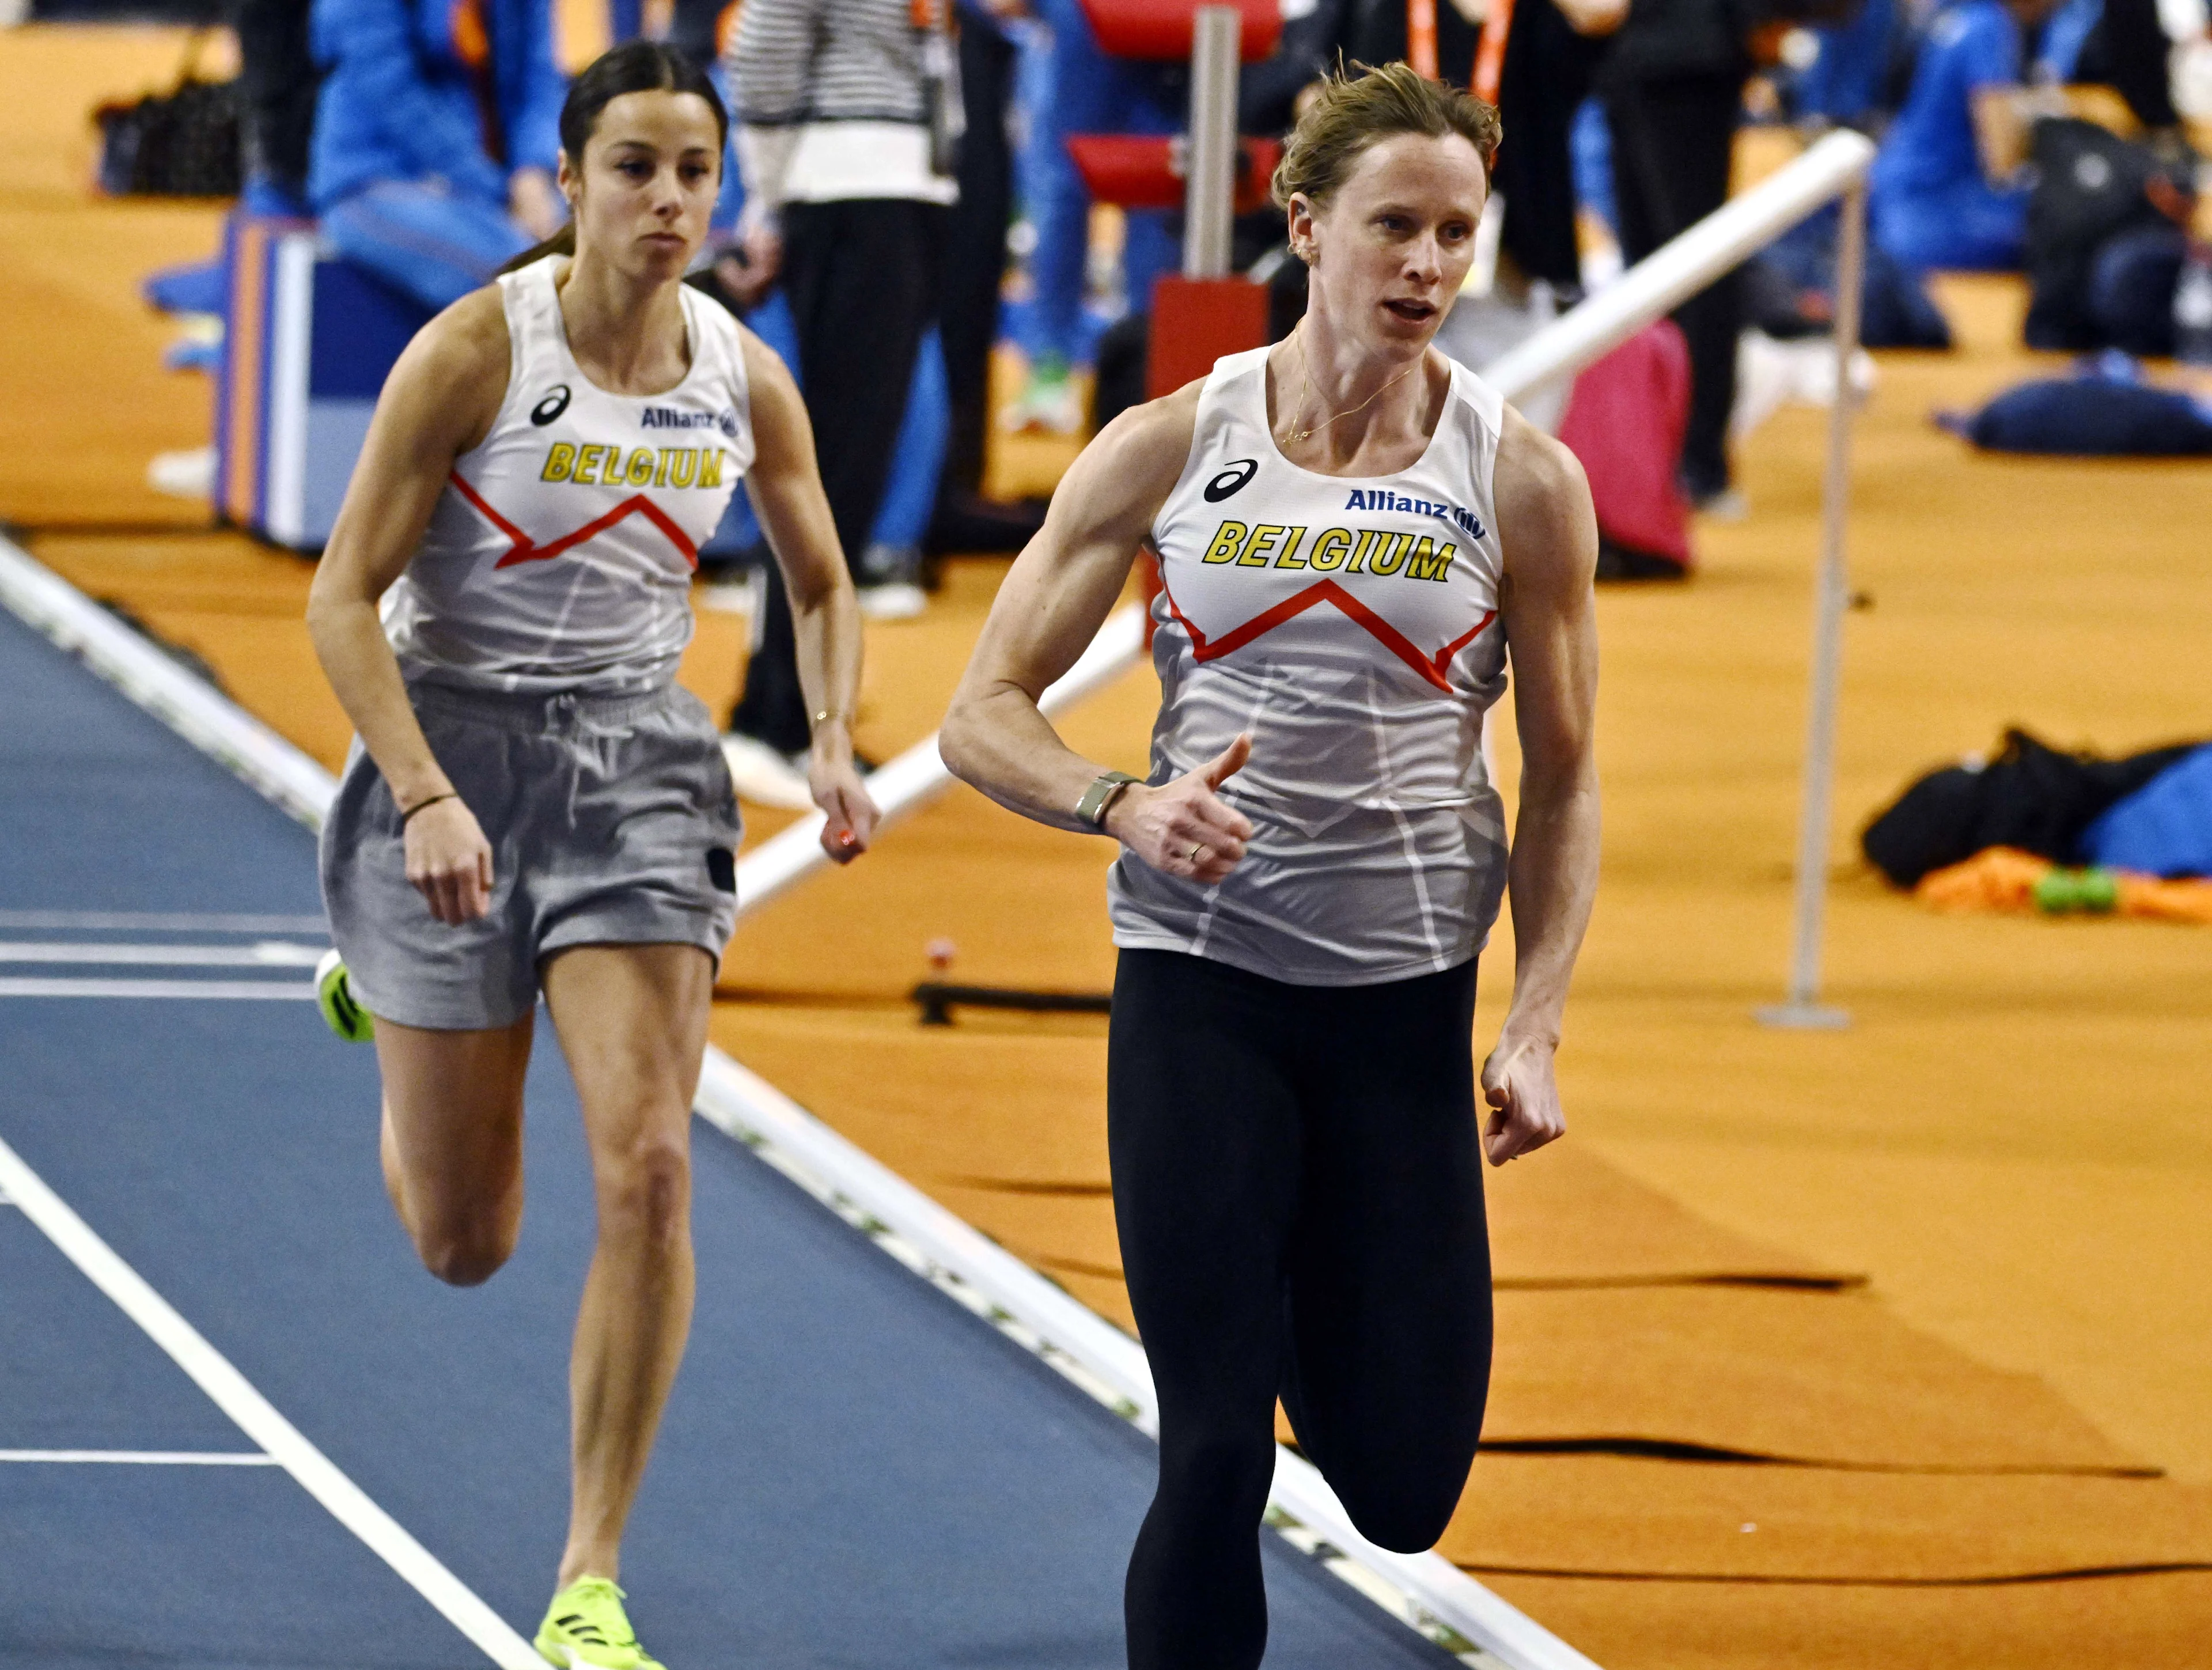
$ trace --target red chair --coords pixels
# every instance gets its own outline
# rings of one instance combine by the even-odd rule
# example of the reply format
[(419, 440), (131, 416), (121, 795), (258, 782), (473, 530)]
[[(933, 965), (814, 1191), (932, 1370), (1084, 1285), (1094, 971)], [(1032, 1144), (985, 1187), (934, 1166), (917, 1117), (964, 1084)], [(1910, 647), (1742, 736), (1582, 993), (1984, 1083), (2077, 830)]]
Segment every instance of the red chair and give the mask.
[[(1264, 288), (1235, 275), (1202, 277), (1169, 276), (1157, 281), (1151, 303), (1146, 392), (1155, 398), (1207, 373), (1217, 358), (1263, 344), (1267, 338), (1267, 299)], [(1068, 149), (1093, 200), (1130, 209), (1170, 209), (1185, 206), (1185, 141), (1164, 137), (1088, 135), (1070, 137)], [(1102, 51), (1113, 56), (1153, 61), (1187, 59), (1195, 55), (1197, 0), (1081, 0)], [(1281, 148), (1274, 141), (1241, 140), (1234, 188), (1235, 212), (1251, 212), (1263, 205)], [(1249, 64), (1272, 54), (1281, 31), (1279, 0), (1216, 0), (1240, 11), (1237, 58)]]
[[(1148, 61), (1186, 61), (1193, 53), (1197, 0), (1080, 0), (1102, 51), (1111, 56)], [(1280, 0), (1216, 0), (1217, 3), (1235, 4), (1243, 15), (1239, 58), (1245, 63), (1259, 62), (1273, 54), (1281, 30)]]

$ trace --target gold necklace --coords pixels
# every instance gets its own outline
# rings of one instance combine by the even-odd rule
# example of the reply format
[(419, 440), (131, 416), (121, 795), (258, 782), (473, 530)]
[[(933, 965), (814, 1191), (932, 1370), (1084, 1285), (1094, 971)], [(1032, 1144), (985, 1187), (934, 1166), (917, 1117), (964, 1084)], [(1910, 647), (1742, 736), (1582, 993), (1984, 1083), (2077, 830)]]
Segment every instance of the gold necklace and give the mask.
[[(1286, 438), (1292, 442), (1300, 442), (1344, 417), (1353, 415), (1372, 404), (1384, 392), (1407, 376), (1423, 362), (1418, 356), (1413, 362), (1358, 404), (1328, 416), (1311, 427), (1300, 430), (1291, 430)], [(1300, 399), (1297, 406), (1301, 410), (1310, 390), (1310, 365), (1304, 346), (1302, 330), (1295, 333), (1302, 368)]]

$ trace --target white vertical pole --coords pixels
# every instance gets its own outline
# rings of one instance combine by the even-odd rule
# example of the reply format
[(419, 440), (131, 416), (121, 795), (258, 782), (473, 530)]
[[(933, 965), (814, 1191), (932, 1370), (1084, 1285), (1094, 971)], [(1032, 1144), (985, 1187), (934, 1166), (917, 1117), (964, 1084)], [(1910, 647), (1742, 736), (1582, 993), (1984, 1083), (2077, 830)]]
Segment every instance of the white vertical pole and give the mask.
[(1848, 513), (1850, 428), (1856, 400), (1850, 368), (1858, 349), (1864, 258), (1866, 190), (1863, 178), (1851, 185), (1843, 201), (1838, 268), (1835, 332), (1837, 392), (1831, 416), (1823, 495), (1823, 550), (1815, 593), (1814, 648), (1796, 881), (1796, 915), (1790, 987), (1786, 1003), (1759, 1011), (1758, 1018), (1766, 1025), (1836, 1029), (1849, 1024), (1846, 1011), (1819, 1002), (1820, 983), (1843, 616), (1849, 602), (1845, 544)]
[(1190, 103), (1190, 131), (1186, 183), (1183, 276), (1194, 279), (1219, 278), (1229, 274), (1237, 149), (1237, 107), (1242, 13), (1231, 5), (1200, 5), (1194, 15)]

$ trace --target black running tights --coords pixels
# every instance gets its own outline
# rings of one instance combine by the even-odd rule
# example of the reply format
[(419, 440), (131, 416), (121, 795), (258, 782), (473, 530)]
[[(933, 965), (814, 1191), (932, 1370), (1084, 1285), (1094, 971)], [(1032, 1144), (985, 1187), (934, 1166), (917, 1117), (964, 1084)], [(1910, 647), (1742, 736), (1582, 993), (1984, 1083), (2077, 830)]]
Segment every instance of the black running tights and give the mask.
[(1127, 1571), (1126, 1605), (1130, 1670), (1254, 1670), (1267, 1635), (1258, 1533), (1273, 1474), (1273, 1404), (1279, 1394), (1306, 1456), (1324, 1473), (1363, 1533), (1382, 1546), (1408, 1552), (1432, 1546), (1452, 1515), (1476, 1448), (1487, 1388), (1492, 1333), (1490, 1283), (1472, 1060), (1475, 964), (1386, 984), (1350, 987), (1296, 987), (1180, 952), (1133, 950), (1120, 954), (1109, 1042), (1109, 1110), (1114, 1196), (1129, 1295), (1160, 1398), (1160, 1481)]

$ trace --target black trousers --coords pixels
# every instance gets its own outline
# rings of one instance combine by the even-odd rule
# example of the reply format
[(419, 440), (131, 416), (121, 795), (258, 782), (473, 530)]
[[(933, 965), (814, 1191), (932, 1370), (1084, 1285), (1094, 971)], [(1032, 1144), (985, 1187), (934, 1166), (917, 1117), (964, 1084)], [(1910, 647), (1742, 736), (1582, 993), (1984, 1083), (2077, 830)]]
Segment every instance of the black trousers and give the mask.
[(957, 169), (959, 200), (948, 212), (940, 329), (947, 375), (951, 428), (943, 482), (972, 495), (981, 489), (988, 420), (988, 362), (997, 336), (1012, 192), (1013, 161), (1006, 129), (1018, 53), (1015, 45), (987, 12), (978, 9), (963, 14), (959, 38), (960, 67), (966, 125)]
[(237, 35), (240, 56), (240, 88), (245, 96), (244, 142), (248, 166), (263, 171), (284, 189), (304, 196), (308, 169), (310, 142), (320, 74), (309, 51), (308, 0), (230, 0), (225, 12)]
[[(1605, 90), (1624, 254), (1630, 263), (1640, 260), (1726, 202), (1742, 94), (1741, 77), (1724, 73), (1612, 82)], [(1692, 392), (1680, 469), (1686, 484), (1697, 497), (1723, 490), (1730, 482), (1726, 431), (1735, 394), (1735, 365), (1742, 308), (1739, 273), (1733, 270), (1678, 307), (1674, 315), (1686, 340), (1692, 369)]]
[(1431, 1546), (1449, 1521), (1476, 1450), (1486, 1396), (1492, 1341), (1490, 1278), (1471, 1045), (1475, 963), (1408, 980), (1353, 988), (1295, 987), (1180, 952), (1123, 950), (1115, 981), (1109, 1055), (1109, 1115), (1114, 1197), (1127, 1288), (1160, 1398), (1160, 1483), (1128, 1567), (1125, 1600), (1131, 1670), (1254, 1670), (1267, 1635), (1258, 1533), (1273, 1474), (1273, 1406), (1279, 1394), (1306, 1456), (1322, 1471), (1363, 1533), (1381, 1546), (1408, 1552)]
[[(921, 341), (938, 309), (938, 265), (945, 210), (911, 199), (860, 199), (785, 206), (783, 287), (795, 319), (803, 388), (823, 482), (842, 548), (849, 563), (864, 551), (882, 498)], [(787, 753), (808, 745), (809, 718), (799, 679), (792, 613), (778, 570), (769, 566), (766, 597), (731, 726)]]

